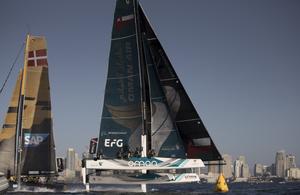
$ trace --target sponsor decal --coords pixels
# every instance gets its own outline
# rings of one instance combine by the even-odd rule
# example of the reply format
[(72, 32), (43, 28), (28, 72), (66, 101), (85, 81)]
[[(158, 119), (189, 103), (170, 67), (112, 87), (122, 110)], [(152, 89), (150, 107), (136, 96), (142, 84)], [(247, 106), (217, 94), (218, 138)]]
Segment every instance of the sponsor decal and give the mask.
[(134, 15), (132, 14), (129, 15), (117, 17), (116, 22), (116, 26), (117, 30), (119, 30), (130, 21), (134, 19)]
[(185, 175), (185, 177), (184, 175), (185, 179), (198, 179), (197, 176), (193, 175)]
[(34, 134), (28, 133), (24, 133), (24, 146), (27, 147), (35, 147), (37, 146), (47, 138), (49, 134), (40, 134), (32, 133)]
[(143, 167), (152, 166), (156, 166), (159, 164), (155, 161), (148, 161), (150, 160), (146, 161), (141, 161), (143, 160), (139, 161), (138, 160), (136, 161), (130, 161), (128, 162), (128, 166), (133, 167)]
[(104, 146), (107, 147), (113, 147), (115, 146), (121, 148), (119, 147), (123, 147), (123, 139), (105, 139), (104, 142)]

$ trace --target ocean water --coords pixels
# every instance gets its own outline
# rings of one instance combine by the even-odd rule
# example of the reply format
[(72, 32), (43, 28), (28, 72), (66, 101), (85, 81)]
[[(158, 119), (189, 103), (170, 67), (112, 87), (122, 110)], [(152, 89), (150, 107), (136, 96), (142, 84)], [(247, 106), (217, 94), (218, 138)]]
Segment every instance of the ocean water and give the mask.
[[(76, 195), (83, 194), (145, 194), (182, 194), (186, 195), (193, 194), (224, 194), (222, 193), (214, 193), (214, 184), (201, 184), (193, 183), (191, 184), (175, 184), (153, 185), (147, 185), (147, 193), (142, 193), (140, 186), (136, 185), (99, 185), (95, 186), (91, 185), (91, 192), (89, 193), (85, 192), (85, 187), (81, 184), (68, 184), (61, 190), (44, 188), (42, 187), (23, 187), (20, 191), (8, 192), (6, 194), (25, 194), (23, 195), (32, 194), (49, 194), (63, 195), (72, 194)], [(284, 194), (288, 195), (291, 194), (300, 195), (300, 182), (295, 182), (291, 183), (260, 183), (256, 184), (246, 183), (232, 183), (228, 184), (230, 192), (225, 193), (229, 195), (236, 194), (242, 194), (249, 195), (256, 194), (263, 195), (280, 194)]]

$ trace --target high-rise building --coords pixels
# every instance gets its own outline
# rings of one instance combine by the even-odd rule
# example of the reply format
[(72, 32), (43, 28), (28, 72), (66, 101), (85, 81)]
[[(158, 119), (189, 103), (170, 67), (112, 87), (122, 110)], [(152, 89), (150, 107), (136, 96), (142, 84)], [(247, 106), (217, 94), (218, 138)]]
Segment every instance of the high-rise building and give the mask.
[(241, 172), (241, 177), (244, 178), (249, 178), (250, 176), (250, 172), (249, 167), (247, 163), (243, 164), (242, 163)]
[(291, 168), (289, 169), (288, 169), (287, 173), (287, 177), (290, 179), (295, 179), (299, 180), (300, 178), (300, 168)]
[(289, 154), (289, 155), (286, 156), (286, 169), (295, 168), (296, 168), (296, 159), (294, 155)]
[(223, 165), (223, 173), (226, 179), (227, 178), (231, 178), (233, 176), (232, 169), (232, 157), (230, 155), (226, 154), (223, 155), (224, 162), (225, 160), (226, 165)]
[(241, 173), (242, 161), (238, 160), (235, 160), (234, 163), (234, 177), (237, 178), (241, 177)]
[(66, 167), (67, 169), (71, 170), (75, 170), (75, 150), (72, 148), (68, 148), (67, 152)]
[(282, 177), (283, 179), (286, 175), (286, 158), (285, 151), (283, 150), (281, 150), (276, 153), (275, 164), (276, 176), (278, 177)]
[(246, 161), (246, 157), (244, 156), (240, 156), (239, 155), (238, 160), (242, 162), (242, 164), (247, 164)]
[(72, 148), (68, 148), (67, 152), (66, 165), (66, 177), (69, 178), (75, 177), (75, 150)]
[(250, 172), (249, 165), (247, 164), (245, 156), (239, 156), (237, 160), (235, 162), (235, 166), (234, 170), (235, 174), (233, 175), (237, 178), (238, 177), (242, 178), (246, 178), (250, 177)]
[(264, 168), (262, 164), (256, 163), (254, 166), (254, 176), (259, 177), (263, 176), (264, 172)]

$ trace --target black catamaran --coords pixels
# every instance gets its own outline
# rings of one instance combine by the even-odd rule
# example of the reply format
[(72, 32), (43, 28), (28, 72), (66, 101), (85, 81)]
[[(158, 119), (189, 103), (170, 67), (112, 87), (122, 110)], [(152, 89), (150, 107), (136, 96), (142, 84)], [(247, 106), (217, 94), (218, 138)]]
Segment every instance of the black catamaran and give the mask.
[(57, 174), (56, 168), (55, 151), (53, 132), (49, 83), (46, 39), (44, 37), (27, 35), (24, 59), (24, 67), (20, 72), (13, 93), (6, 116), (5, 121), (0, 132), (0, 171), (6, 174), (9, 179), (20, 182), (21, 180), (25, 181), (34, 178), (34, 182), (38, 182), (37, 179), (42, 178), (49, 178)]
[[(141, 170), (145, 173), (150, 170), (185, 169), (204, 166), (202, 161), (223, 160), (186, 92), (150, 24), (138, 0), (117, 0), (113, 24), (107, 80), (105, 91), (104, 101), (99, 138), (98, 139), (97, 160), (85, 160), (83, 164), (83, 180), (89, 191), (89, 169), (108, 170)], [(162, 182), (173, 181), (177, 182), (196, 181), (195, 175), (189, 174), (184, 177), (170, 178)], [(180, 178), (188, 178), (192, 180), (180, 180)], [(144, 183), (148, 182), (143, 178)], [(129, 179), (123, 181), (133, 181)]]

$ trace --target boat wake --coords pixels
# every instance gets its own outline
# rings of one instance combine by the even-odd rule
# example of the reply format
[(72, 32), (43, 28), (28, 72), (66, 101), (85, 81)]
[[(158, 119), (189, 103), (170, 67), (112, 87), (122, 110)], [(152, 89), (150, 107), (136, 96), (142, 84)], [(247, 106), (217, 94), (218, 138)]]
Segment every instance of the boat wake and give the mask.
[(46, 187), (38, 187), (34, 186), (36, 187), (27, 186), (23, 186), (19, 189), (17, 189), (12, 192), (18, 192), (16, 193), (23, 192), (32, 192), (36, 193), (41, 192), (48, 192), (53, 193), (51, 192), (56, 192), (56, 190), (55, 189), (51, 189)]

